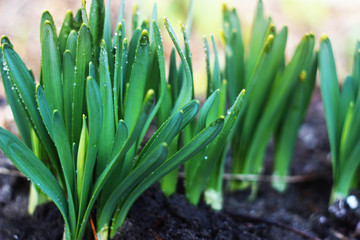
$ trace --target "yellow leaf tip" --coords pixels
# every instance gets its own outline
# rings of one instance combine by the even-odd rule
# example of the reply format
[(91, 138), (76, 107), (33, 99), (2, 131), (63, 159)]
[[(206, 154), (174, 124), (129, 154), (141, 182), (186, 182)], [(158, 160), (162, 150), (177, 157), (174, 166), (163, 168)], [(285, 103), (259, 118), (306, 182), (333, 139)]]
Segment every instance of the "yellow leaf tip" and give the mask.
[(321, 38), (321, 42), (326, 41), (329, 39), (327, 35), (326, 34), (322, 34), (320, 40)]

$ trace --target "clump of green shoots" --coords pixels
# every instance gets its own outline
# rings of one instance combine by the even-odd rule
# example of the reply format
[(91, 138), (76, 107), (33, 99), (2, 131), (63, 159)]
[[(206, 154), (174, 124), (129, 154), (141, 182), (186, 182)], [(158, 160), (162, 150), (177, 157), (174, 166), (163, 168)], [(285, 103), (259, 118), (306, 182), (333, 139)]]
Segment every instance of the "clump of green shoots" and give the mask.
[(111, 33), (110, 1), (107, 2), (106, 14), (104, 2), (100, 0), (92, 0), (89, 15), (85, 9), (85, 2), (74, 17), (71, 11), (67, 13), (59, 34), (57, 34), (54, 22), (49, 12), (44, 12), (41, 22), (41, 74), (39, 84), (20, 58), (7, 38), (2, 36), (0, 53), (1, 73), (7, 98), (18, 126), (22, 141), (6, 130), (0, 127), (0, 147), (19, 170), (57, 205), (65, 221), (64, 239), (82, 239), (89, 228), (89, 218), (95, 223), (95, 233), (99, 239), (107, 239), (113, 237), (122, 224), (131, 206), (138, 196), (151, 185), (203, 150), (220, 132), (224, 123), (224, 118), (218, 118), (198, 132), (181, 148), (171, 151), (169, 147), (175, 139), (197, 115), (199, 103), (188, 96), (184, 91), (192, 88), (188, 84), (177, 99), (174, 110), (162, 114), (162, 121), (158, 120), (158, 128), (142, 149), (140, 147), (148, 128), (164, 101), (168, 90), (165, 77), (165, 64), (162, 40), (157, 21), (156, 6), (150, 22), (145, 20), (138, 26), (137, 17), (133, 17), (132, 36), (127, 38), (124, 21), (124, 1), (121, 5), (115, 33)]
[[(227, 150), (226, 144), (240, 111), (245, 91), (241, 92), (230, 109), (226, 112), (227, 105), (226, 96), (226, 80), (221, 80), (221, 74), (218, 56), (214, 37), (211, 37), (215, 56), (214, 65), (212, 74), (210, 68), (210, 62), (209, 45), (205, 37), (204, 44), (206, 51), (207, 73), (207, 98), (196, 120), (191, 121), (181, 134), (175, 137), (169, 148), (169, 152), (176, 152), (182, 144), (186, 145), (190, 143), (191, 139), (217, 119), (226, 115), (223, 129), (213, 142), (201, 151), (189, 161), (185, 163), (185, 187), (186, 195), (190, 202), (196, 205), (205, 189), (210, 194), (206, 194), (206, 201), (215, 209), (220, 209), (222, 206), (222, 184), (226, 154)], [(157, 118), (161, 123), (163, 118), (177, 110), (181, 101), (186, 97), (187, 101), (195, 98), (194, 93), (194, 83), (192, 65), (192, 59), (189, 41), (191, 32), (193, 5), (193, 1), (191, 1), (186, 28), (181, 22), (180, 25), (184, 41), (184, 47), (182, 48), (168, 20), (165, 18), (165, 26), (170, 35), (175, 47), (172, 51), (170, 59), (168, 90), (165, 94), (163, 103), (160, 108)], [(161, 186), (164, 193), (168, 196), (175, 192), (178, 178), (178, 170), (176, 169), (161, 180)], [(175, 48), (180, 58), (181, 62), (177, 67), (176, 61)]]
[[(235, 9), (228, 9), (224, 4), (223, 11), (224, 20), (222, 36), (225, 48), (225, 55), (226, 63), (224, 71), (224, 77), (228, 83), (228, 99), (231, 104), (241, 90), (245, 88), (247, 92), (232, 143), (232, 162), (231, 171), (235, 174), (261, 174), (263, 169), (263, 163), (265, 151), (272, 136), (274, 137), (275, 153), (274, 176), (287, 176), (298, 130), (302, 122), (314, 86), (317, 64), (317, 58), (313, 51), (314, 45), (314, 37), (311, 33), (304, 35), (289, 63), (285, 62), (285, 49), (287, 38), (287, 27), (283, 27), (278, 33), (271, 19), (264, 16), (262, 0), (259, 0), (257, 7), (248, 48), (245, 49), (240, 23)], [(231, 181), (231, 190), (242, 189), (249, 186), (249, 182)], [(280, 191), (285, 191), (286, 183), (274, 183), (273, 186)], [(252, 186), (255, 194), (257, 186), (256, 182)]]
[(333, 53), (330, 41), (327, 36), (323, 35), (321, 39), (319, 57), (319, 66), (321, 81), (321, 93), (323, 101), (324, 109), (330, 144), (332, 168), (333, 174), (333, 185), (330, 203), (347, 197), (351, 190), (358, 186), (358, 172), (360, 161), (360, 135), (358, 134), (360, 127), (360, 100), (359, 96), (360, 72), (360, 45), (359, 41), (356, 45), (354, 56), (353, 71), (352, 75), (347, 76), (340, 91), (336, 70)]

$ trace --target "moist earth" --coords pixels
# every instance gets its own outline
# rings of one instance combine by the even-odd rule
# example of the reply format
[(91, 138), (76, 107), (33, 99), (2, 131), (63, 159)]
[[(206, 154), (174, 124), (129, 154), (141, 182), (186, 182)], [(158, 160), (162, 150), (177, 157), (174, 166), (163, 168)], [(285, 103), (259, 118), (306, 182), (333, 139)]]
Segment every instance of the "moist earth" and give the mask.
[[(330, 214), (328, 210), (328, 204), (332, 182), (328, 140), (320, 95), (318, 88), (313, 96), (305, 122), (300, 130), (291, 171), (291, 176), (300, 176), (297, 182), (290, 184), (285, 193), (279, 193), (271, 188), (271, 183), (264, 181), (259, 183), (259, 190), (255, 200), (248, 201), (249, 191), (241, 191), (233, 193), (226, 193), (224, 197), (224, 209), (217, 212), (213, 211), (202, 201), (197, 208), (187, 201), (183, 194), (182, 180), (180, 180), (178, 193), (166, 198), (156, 184), (143, 193), (133, 205), (123, 226), (114, 239), (124, 239), (129, 240), (136, 239), (185, 239), (243, 239), (247, 240), (278, 239), (360, 239), (357, 234), (360, 230), (360, 209), (350, 211), (348, 216), (339, 218)], [(62, 239), (63, 221), (61, 216), (54, 204), (50, 203), (38, 207), (33, 216), (27, 215), (27, 197), (29, 190), (29, 183), (26, 178), (19, 175), (15, 168), (0, 151), (0, 195), (0, 240), (17, 239), (31, 240)], [(271, 143), (268, 147), (264, 175), (270, 175), (272, 166), (272, 148)], [(359, 192), (353, 192), (355, 196), (359, 197)]]

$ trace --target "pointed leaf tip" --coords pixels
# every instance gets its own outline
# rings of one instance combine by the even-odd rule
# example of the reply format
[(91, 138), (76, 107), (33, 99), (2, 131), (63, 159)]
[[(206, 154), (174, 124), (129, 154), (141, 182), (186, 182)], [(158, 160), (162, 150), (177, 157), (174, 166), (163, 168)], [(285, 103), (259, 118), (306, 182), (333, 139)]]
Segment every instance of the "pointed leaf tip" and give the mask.
[(327, 35), (326, 34), (322, 34), (321, 39), (320, 37), (321, 41), (321, 42), (328, 41), (329, 40)]

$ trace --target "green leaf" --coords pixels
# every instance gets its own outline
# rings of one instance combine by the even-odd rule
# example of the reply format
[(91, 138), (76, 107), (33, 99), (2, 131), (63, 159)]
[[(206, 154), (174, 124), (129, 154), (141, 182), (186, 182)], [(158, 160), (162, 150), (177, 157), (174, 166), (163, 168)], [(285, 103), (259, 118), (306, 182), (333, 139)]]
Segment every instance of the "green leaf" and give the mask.
[(134, 32), (132, 36), (129, 44), (128, 55), (128, 59), (125, 81), (125, 83), (128, 83), (132, 72), (132, 69), (138, 44), (140, 40), (142, 33), (142, 32), (141, 28), (137, 28), (135, 32)]
[(271, 133), (279, 120), (281, 115), (279, 113), (284, 109), (285, 103), (283, 99), (288, 97), (291, 93), (291, 91), (295, 86), (302, 70), (304, 69), (311, 59), (313, 55), (314, 41), (314, 36), (311, 34), (306, 34), (298, 46), (290, 63), (286, 67), (281, 76), (275, 80), (270, 93), (269, 99), (265, 108), (263, 117), (255, 131), (251, 148), (248, 153), (245, 168), (249, 173), (259, 173), (262, 168), (263, 155), (268, 141), (271, 137)]
[[(16, 92), (15, 88), (12, 83), (8, 68), (6, 65), (5, 59), (3, 57), (3, 52), (1, 49), (0, 54), (0, 70), (7, 101), (10, 106), (17, 126), (22, 140), (30, 149), (31, 147), (30, 121), (28, 118), (27, 112), (25, 110), (21, 100)], [(2, 37), (0, 42), (4, 43), (9, 42), (6, 37)]]
[[(86, 83), (86, 96), (89, 118), (89, 142), (87, 151), (86, 160), (83, 167), (84, 171), (83, 176), (84, 181), (81, 183), (77, 183), (82, 186), (81, 192), (81, 196), (79, 198), (79, 210), (78, 219), (82, 219), (86, 221), (88, 217), (84, 218), (85, 211), (88, 205), (90, 189), (92, 185), (93, 173), (97, 155), (99, 140), (102, 126), (103, 110), (101, 97), (100, 90), (96, 82), (96, 80), (91, 77), (88, 77)], [(80, 225), (82, 223), (78, 220), (77, 232), (79, 231)]]
[(33, 154), (31, 150), (26, 147), (22, 142), (9, 132), (1, 127), (0, 130), (0, 147), (5, 154), (20, 171), (26, 176), (45, 193), (51, 198), (59, 209), (65, 221), (66, 229), (66, 234), (69, 239), (70, 237), (70, 231), (68, 216), (68, 205), (67, 200), (59, 184), (56, 179), (51, 173), (45, 165)]
[(339, 157), (339, 128), (339, 109), (340, 95), (335, 65), (334, 58), (331, 46), (330, 40), (326, 36), (322, 36), (320, 45), (319, 60), (319, 68), (321, 80), (321, 93), (323, 101), (326, 121), (328, 130), (333, 168), (335, 181), (336, 182), (338, 177), (335, 171), (338, 167), (339, 163), (338, 155)]
[(40, 113), (44, 124), (51, 138), (52, 136), (53, 138), (53, 123), (52, 125), (53, 114), (51, 110), (47, 100), (43, 89), (41, 86), (42, 85), (38, 85), (36, 89), (36, 99), (38, 103)]
[(67, 133), (69, 137), (69, 141), (71, 141), (72, 127), (72, 112), (73, 92), (73, 88), (75, 72), (75, 60), (73, 56), (69, 50), (64, 51), (63, 62), (63, 83), (64, 105), (64, 119), (67, 131)]
[(206, 127), (206, 120), (211, 109), (212, 108), (215, 101), (215, 100), (219, 98), (220, 91), (221, 90), (217, 89), (210, 95), (202, 106), (198, 117), (198, 121), (196, 127), (196, 131), (194, 132), (198, 133), (203, 129)]
[(50, 107), (51, 111), (55, 110), (55, 109), (59, 111), (61, 115), (64, 115), (63, 98), (61, 75), (61, 66), (58, 41), (55, 28), (49, 21), (45, 21), (43, 28), (43, 31), (41, 35), (41, 49), (42, 75), (44, 86), (44, 91)]
[(167, 143), (162, 143), (157, 146), (146, 158), (139, 166), (132, 170), (130, 174), (126, 176), (124, 180), (115, 188), (114, 188), (112, 193), (107, 200), (101, 213), (99, 218), (98, 227), (97, 231), (100, 231), (102, 227), (110, 222), (111, 218), (116, 207), (122, 197), (126, 196), (130, 192), (141, 182), (145, 179), (158, 167), (164, 162), (167, 156)]
[(87, 152), (89, 144), (89, 135), (86, 122), (86, 118), (84, 114), (83, 118), (83, 122), (82, 129), (80, 137), (79, 145), (76, 160), (76, 179), (77, 187), (76, 187), (78, 199), (81, 199), (82, 192), (84, 180), (85, 163), (86, 163)]
[(123, 95), (124, 79), (124, 75), (125, 67), (124, 69), (123, 65), (125, 62), (123, 58), (126, 58), (127, 48), (123, 48), (123, 41), (125, 37), (122, 33), (122, 26), (121, 22), (118, 26), (114, 39), (115, 43), (115, 50), (116, 48), (115, 57), (114, 76), (113, 83), (114, 87), (113, 88), (113, 93), (114, 111), (116, 127), (119, 120), (119, 115), (122, 116), (123, 114)]
[(175, 33), (170, 24), (167, 18), (165, 16), (164, 21), (164, 23), (167, 30), (171, 38), (180, 57), (182, 63), (184, 67), (185, 75), (185, 80), (183, 81), (179, 95), (174, 104), (173, 113), (182, 107), (192, 99), (193, 87), (193, 81), (191, 72), (189, 64), (187, 61), (186, 56), (183, 51), (182, 51), (178, 40)]
[(257, 63), (257, 60), (260, 53), (262, 49), (266, 39), (266, 33), (268, 26), (269, 22), (265, 19), (262, 0), (259, 0), (258, 3), (256, 10), (255, 17), (252, 28), (250, 43), (248, 54), (246, 62), (246, 67), (245, 71), (246, 75), (245, 77), (246, 81), (247, 82), (249, 78), (250, 78)]
[[(143, 105), (143, 109), (136, 121), (137, 123), (127, 139), (126, 142), (119, 152), (113, 153), (114, 158), (112, 158), (108, 165), (103, 172), (98, 178), (95, 183), (90, 197), (87, 202), (85, 213), (78, 218), (83, 220), (82, 221), (78, 221), (79, 225), (77, 226), (78, 238), (80, 238), (83, 236), (86, 226), (87, 221), (91, 212), (92, 208), (96, 201), (99, 195), (102, 190), (106, 190), (111, 193), (113, 184), (116, 186), (117, 182), (110, 181), (114, 179), (110, 178), (117, 168), (118, 169), (124, 170), (123, 164), (124, 165), (123, 159), (131, 147), (137, 139), (142, 130), (152, 108), (153, 104), (153, 98), (149, 97)], [(117, 181), (123, 178), (117, 174)], [(127, 169), (123, 171), (126, 172), (129, 170)], [(89, 180), (89, 177), (84, 177)], [(91, 137), (91, 130), (90, 132), (90, 139)], [(96, 83), (92, 83), (93, 86)], [(98, 127), (96, 124), (94, 127)], [(91, 119), (91, 115), (89, 118)]]
[(100, 91), (102, 99), (103, 107), (103, 123), (100, 138), (98, 154), (97, 169), (97, 174), (100, 174), (105, 168), (108, 163), (112, 148), (112, 143), (114, 138), (115, 130), (114, 113), (113, 102), (112, 87), (111, 83), (109, 66), (108, 57), (106, 50), (105, 42), (103, 40), (100, 49), (100, 85)]
[(64, 123), (59, 112), (55, 110), (53, 116), (53, 139), (56, 146), (61, 164), (62, 169), (64, 174), (67, 191), (67, 200), (69, 204), (69, 218), (71, 230), (74, 234), (76, 226), (76, 216), (75, 209), (74, 200), (73, 196), (75, 196), (75, 168), (74, 163), (72, 160), (72, 155), (69, 142), (68, 143), (68, 138)]
[(40, 40), (42, 37), (43, 29), (46, 21), (50, 22), (52, 26), (56, 26), (55, 25), (52, 15), (48, 12), (50, 11), (44, 11), (41, 17), (40, 26)]
[(66, 50), (67, 40), (69, 35), (72, 30), (72, 26), (73, 14), (71, 10), (68, 10), (66, 14), (61, 28), (60, 31), (58, 39), (59, 39), (59, 49), (60, 57), (62, 57), (65, 50)]
[[(110, 79), (112, 79), (114, 72), (114, 58), (112, 52), (112, 47), (113, 49), (111, 38), (111, 1), (109, 0), (107, 0), (105, 15), (105, 19), (103, 27), (103, 34), (102, 38), (104, 39), (106, 46), (107, 53), (108, 57), (109, 67), (110, 75)], [(101, 40), (101, 36), (99, 36), (99, 44)], [(103, 0), (100, 1), (103, 2)]]
[(59, 162), (53, 146), (52, 141), (46, 130), (44, 125), (40, 114), (37, 108), (35, 93), (35, 84), (32, 77), (30, 73), (16, 52), (7, 44), (2, 45), (3, 56), (9, 71), (10, 76), (16, 90), (24, 106), (24, 108), (27, 112), (31, 121), (32, 126), (37, 134), (45, 149), (48, 154), (55, 169), (60, 174), (60, 164)]
[(74, 57), (76, 57), (76, 51), (77, 47), (78, 35), (76, 31), (74, 30), (72, 30), (69, 35), (67, 39), (66, 48), (66, 49), (70, 51), (71, 55)]
[(88, 74), (89, 70), (89, 63), (92, 59), (92, 40), (90, 30), (87, 25), (83, 24), (79, 31), (78, 38), (76, 55), (75, 72), (75, 79), (73, 89), (72, 126), (72, 142), (77, 143), (79, 140), (82, 122), (82, 115), (85, 114), (84, 100), (85, 92), (85, 79)]
[(91, 32), (93, 41), (94, 51), (94, 58), (97, 64), (97, 62), (99, 58), (100, 46), (101, 41), (103, 38), (105, 16), (105, 12), (104, 1), (102, 0), (95, 0), (91, 2), (89, 18), (89, 25)]
[(129, 88), (127, 96), (125, 112), (125, 116), (124, 120), (130, 132), (136, 124), (136, 119), (141, 111), (145, 90), (147, 76), (147, 72), (149, 48), (149, 37), (147, 31), (143, 31), (140, 38), (136, 52), (136, 56), (131, 70), (131, 74), (129, 82)]
[(127, 213), (134, 202), (140, 195), (143, 192), (154, 183), (169, 173), (195, 155), (209, 144), (220, 132), (223, 126), (224, 120), (225, 119), (221, 118), (211, 124), (197, 135), (185, 146), (175, 154), (168, 159), (150, 175), (143, 181), (132, 191), (123, 204), (118, 214), (115, 218), (115, 222), (113, 222), (111, 235), (112, 237), (118, 228), (123, 222)]
[(200, 196), (208, 180), (211, 173), (213, 172), (212, 181), (215, 185), (207, 186), (209, 188), (219, 189), (218, 184), (222, 184), (222, 177), (224, 169), (225, 159), (221, 159), (220, 157), (227, 142), (231, 137), (232, 131), (234, 131), (234, 126), (240, 113), (241, 107), (244, 99), (245, 91), (244, 89), (238, 96), (236, 100), (232, 106), (229, 110), (224, 122), (224, 125), (221, 131), (212, 143), (204, 150), (203, 154), (198, 156), (194, 162), (193, 168), (189, 174), (190, 181), (186, 190), (186, 193), (189, 199), (193, 204), (197, 204), (200, 198)]

